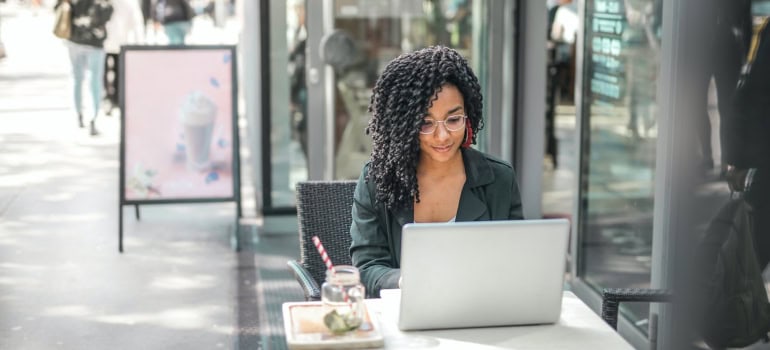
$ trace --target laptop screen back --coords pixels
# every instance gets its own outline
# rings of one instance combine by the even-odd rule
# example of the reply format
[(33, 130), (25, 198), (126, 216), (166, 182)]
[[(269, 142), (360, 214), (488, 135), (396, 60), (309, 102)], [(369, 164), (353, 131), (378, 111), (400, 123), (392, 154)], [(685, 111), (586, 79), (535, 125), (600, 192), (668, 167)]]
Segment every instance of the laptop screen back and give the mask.
[(402, 282), (399, 329), (406, 330), (475, 327), (548, 323), (556, 322), (560, 315), (569, 228), (569, 222), (564, 219), (541, 220), (487, 221), (471, 222), (406, 224), (403, 229), (401, 266)]

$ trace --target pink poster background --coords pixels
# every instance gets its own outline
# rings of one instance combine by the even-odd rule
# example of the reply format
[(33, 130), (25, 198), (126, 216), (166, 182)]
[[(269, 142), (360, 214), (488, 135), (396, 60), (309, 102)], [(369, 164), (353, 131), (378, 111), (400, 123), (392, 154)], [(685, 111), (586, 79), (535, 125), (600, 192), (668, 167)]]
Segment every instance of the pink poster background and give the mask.
[[(232, 64), (231, 49), (197, 49), (167, 50), (125, 50), (125, 62), (124, 89), (125, 97), (124, 113), (125, 181), (123, 185), (126, 201), (185, 199), (233, 198), (233, 115)], [(184, 132), (179, 120), (180, 110), (186, 96), (195, 90), (208, 97), (217, 106), (210, 151), (211, 167), (201, 170), (189, 170), (186, 164)]]

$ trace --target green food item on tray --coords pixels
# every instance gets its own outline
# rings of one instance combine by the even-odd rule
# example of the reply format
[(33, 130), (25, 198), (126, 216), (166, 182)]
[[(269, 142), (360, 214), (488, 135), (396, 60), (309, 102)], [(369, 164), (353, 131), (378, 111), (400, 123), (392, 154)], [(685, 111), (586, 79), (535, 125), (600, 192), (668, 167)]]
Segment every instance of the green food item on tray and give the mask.
[(344, 315), (340, 315), (337, 310), (333, 310), (324, 316), (324, 323), (331, 332), (338, 335), (357, 329), (361, 324), (361, 320), (355, 317), (352, 312)]

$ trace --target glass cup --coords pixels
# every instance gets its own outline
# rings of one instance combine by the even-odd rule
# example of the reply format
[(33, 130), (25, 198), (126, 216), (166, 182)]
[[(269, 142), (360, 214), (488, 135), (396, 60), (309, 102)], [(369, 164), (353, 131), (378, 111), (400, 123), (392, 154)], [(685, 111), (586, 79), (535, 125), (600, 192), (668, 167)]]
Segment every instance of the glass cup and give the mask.
[(324, 308), (324, 323), (331, 332), (335, 334), (343, 334), (349, 331), (358, 329), (364, 321), (364, 310), (365, 288), (360, 282), (360, 276), (357, 267), (346, 265), (341, 265), (327, 271), (326, 281), (322, 285), (321, 297)]

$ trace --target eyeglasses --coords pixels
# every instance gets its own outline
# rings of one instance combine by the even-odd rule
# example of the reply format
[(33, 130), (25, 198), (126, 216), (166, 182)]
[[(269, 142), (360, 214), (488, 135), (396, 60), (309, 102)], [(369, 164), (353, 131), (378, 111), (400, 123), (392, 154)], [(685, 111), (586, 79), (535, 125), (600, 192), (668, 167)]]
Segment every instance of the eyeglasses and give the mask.
[(444, 123), (445, 128), (449, 131), (457, 131), (461, 129), (465, 126), (465, 122), (464, 122), (467, 117), (464, 115), (456, 115), (447, 117), (444, 121), (438, 121), (432, 118), (424, 118), (423, 123), (420, 128), (420, 134), (431, 134), (435, 132), (439, 123)]

